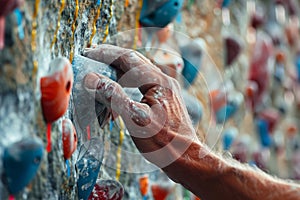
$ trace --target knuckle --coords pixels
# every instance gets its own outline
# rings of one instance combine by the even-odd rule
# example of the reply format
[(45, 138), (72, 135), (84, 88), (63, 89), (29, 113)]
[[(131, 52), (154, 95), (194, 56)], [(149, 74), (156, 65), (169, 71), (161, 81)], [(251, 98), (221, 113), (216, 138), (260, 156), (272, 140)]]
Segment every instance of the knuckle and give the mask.
[(126, 50), (122, 56), (128, 58), (137, 58), (137, 56), (136, 51), (130, 49), (126, 49)]
[(174, 78), (166, 75), (165, 74), (162, 78), (164, 83), (166, 83), (165, 87), (172, 90), (179, 91), (181, 87), (180, 86), (179, 82)]
[(179, 91), (181, 87), (178, 81), (174, 78), (173, 77), (171, 81), (172, 85), (172, 87), (173, 85), (175, 89)]
[(137, 63), (140, 62), (140, 59), (136, 52), (134, 50), (126, 49), (124, 52), (119, 58), (120, 61), (123, 65), (132, 66), (132, 65)]

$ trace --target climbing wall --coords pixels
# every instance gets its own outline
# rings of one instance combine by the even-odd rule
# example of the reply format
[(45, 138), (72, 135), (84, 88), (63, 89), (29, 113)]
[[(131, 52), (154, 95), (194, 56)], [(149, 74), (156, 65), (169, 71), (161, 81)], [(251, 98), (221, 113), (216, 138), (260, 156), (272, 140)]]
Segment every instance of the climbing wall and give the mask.
[[(77, 67), (76, 58), (83, 52), (85, 48), (104, 43), (114, 43), (112, 36), (121, 31), (137, 28), (142, 1), (89, 0), (67, 0), (55, 1), (31, 0), (22, 2), (13, 8), (9, 8), (11, 1), (2, 1), (5, 12), (1, 13), (1, 24), (5, 20), (5, 25), (0, 27), (5, 40), (0, 52), (0, 79), (1, 85), (0, 94), (0, 130), (1, 135), (0, 144), (0, 172), (1, 176), (0, 187), (0, 199), (87, 199), (96, 182), (95, 190), (91, 193), (97, 196), (97, 191), (113, 191), (116, 195), (110, 194), (112, 198), (140, 199), (148, 193), (148, 187), (146, 193), (140, 192), (140, 187), (146, 187), (138, 180), (149, 173), (153, 180), (163, 176), (160, 171), (141, 156), (133, 143), (121, 119), (109, 121), (107, 125), (100, 128), (97, 118), (91, 118), (84, 128), (78, 121), (77, 94), (79, 85), (75, 81), (79, 72), (69, 64)], [(138, 37), (133, 36), (129, 47), (133, 49)], [(57, 108), (67, 104), (67, 108), (65, 112), (58, 113)], [(51, 85), (55, 78), (60, 77), (56, 86)], [(164, 177), (164, 181), (168, 183), (168, 179)], [(93, 106), (94, 100), (91, 106), (97, 112)], [(136, 30), (131, 33), (137, 34)]]
[[(188, 86), (182, 84), (184, 99), (200, 140), (217, 152), (284, 178), (299, 179), (299, 166), (300, 160), (298, 132), (299, 106), (299, 33), (298, 4), (293, 1), (280, 1), (276, 4), (272, 1), (232, 1), (186, 0), (179, 15), (168, 25), (171, 32), (169, 38), (161, 40), (157, 29), (136, 29), (142, 27), (139, 21), (143, 4), (143, 0), (46, 0), (34, 0), (20, 1), (14, 6), (15, 0), (2, 0), (0, 14), (0, 193), (0, 199), (86, 199), (90, 196), (109, 195), (102, 191), (111, 191), (110, 198), (121, 199), (155, 199), (157, 194), (163, 196), (169, 194), (168, 199), (197, 199), (189, 191), (171, 181), (159, 170), (143, 158), (135, 147), (121, 118), (112, 120), (101, 113), (105, 109), (82, 91), (80, 80), (88, 70), (104, 73), (113, 76), (103, 65), (91, 64), (87, 67), (80, 56), (85, 49), (104, 43), (110, 43), (140, 51), (157, 63), (164, 60), (168, 64), (184, 65), (183, 59), (194, 58), (188, 53), (195, 49), (197, 59), (191, 72), (184, 70), (173, 78), (188, 79)], [(150, 44), (155, 51), (149, 51), (144, 47)]]
[[(67, 112), (59, 119), (50, 123), (52, 145), (50, 150), (46, 149), (48, 143), (47, 134), (48, 125), (42, 113), (40, 79), (48, 75), (51, 61), (57, 57), (64, 57), (72, 62), (74, 56), (82, 53), (83, 49), (91, 44), (100, 44), (108, 40), (109, 36), (117, 33), (117, 22), (123, 14), (125, 2), (109, 0), (99, 1), (71, 1), (67, 0), (57, 1), (24, 1), (19, 8), (4, 16), (5, 22), (5, 45), (0, 54), (0, 63), (1, 67), (0, 78), (1, 83), (0, 112), (0, 127), (1, 132), (0, 149), (1, 158), (8, 154), (4, 149), (17, 148), (17, 142), (27, 139), (34, 141), (39, 138), (37, 144), (42, 141), (43, 155), (34, 161), (40, 166), (30, 184), (15, 183), (19, 179), (29, 179), (26, 175), (35, 173), (33, 168), (25, 170), (20, 166), (19, 170), (24, 170), (15, 181), (9, 180), (13, 177), (7, 169), (15, 167), (16, 163), (0, 160), (0, 172), (5, 175), (0, 184), (0, 199), (8, 199), (9, 192), (18, 199), (78, 199), (77, 181), (79, 172), (75, 167), (79, 154), (79, 150), (85, 141), (86, 134), (77, 129), (78, 150), (69, 158), (67, 165), (64, 156), (62, 135), (63, 131), (63, 119), (73, 119), (72, 94)], [(115, 131), (117, 135), (105, 135), (108, 131), (97, 129), (91, 123), (89, 136), (99, 138), (100, 150), (105, 148), (105, 140), (110, 140), (111, 136), (117, 143), (119, 140), (119, 129)], [(109, 178), (115, 179), (115, 161), (112, 165), (111, 176), (105, 175)], [(105, 157), (112, 155), (116, 158), (117, 152), (113, 151)], [(21, 143), (20, 151), (24, 150), (26, 144)], [(127, 144), (129, 149), (134, 147)], [(104, 156), (98, 155), (99, 160)], [(105, 173), (102, 168), (101, 174)]]

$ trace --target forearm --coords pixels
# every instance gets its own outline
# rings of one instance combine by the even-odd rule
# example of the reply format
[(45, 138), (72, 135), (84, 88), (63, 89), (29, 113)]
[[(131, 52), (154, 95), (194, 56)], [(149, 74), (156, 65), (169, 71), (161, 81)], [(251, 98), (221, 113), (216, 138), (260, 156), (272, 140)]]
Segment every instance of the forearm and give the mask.
[(266, 174), (260, 170), (251, 168), (251, 167), (238, 163), (232, 160), (226, 160), (208, 150), (208, 148), (204, 147), (200, 143), (194, 142), (182, 157), (163, 170), (175, 181), (181, 184), (198, 196), (208, 200), (213, 199), (231, 199), (244, 199), (242, 200), (251, 199), (280, 200), (285, 199), (287, 200), (300, 199), (300, 188), (298, 185), (278, 180)]
[(240, 164), (231, 164), (228, 176), (226, 178), (226, 182), (228, 186), (239, 193), (245, 194), (250, 199), (257, 199), (276, 200), (280, 200), (284, 199), (289, 200), (296, 199), (300, 199), (300, 187), (294, 183), (285, 181), (272, 177), (258, 169), (254, 169), (244, 165)]

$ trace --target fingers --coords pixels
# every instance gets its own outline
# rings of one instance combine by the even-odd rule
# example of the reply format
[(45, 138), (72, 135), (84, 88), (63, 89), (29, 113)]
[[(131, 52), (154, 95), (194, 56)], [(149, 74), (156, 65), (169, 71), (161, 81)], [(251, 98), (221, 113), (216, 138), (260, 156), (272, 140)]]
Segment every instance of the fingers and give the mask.
[(168, 83), (166, 75), (161, 72), (161, 70), (151, 63), (151, 61), (146, 58), (138, 52), (132, 50), (110, 45), (105, 44), (100, 46), (96, 49), (90, 49), (85, 51), (84, 55), (89, 58), (105, 63), (113, 67), (118, 70), (120, 76), (119, 77), (118, 83), (124, 87), (136, 87), (140, 89), (143, 94), (149, 89), (154, 86), (159, 85), (163, 85)]
[(83, 81), (84, 87), (89, 93), (89, 94), (94, 96), (96, 100), (100, 102), (121, 116), (125, 122), (127, 128), (132, 135), (136, 137), (150, 137), (154, 135), (160, 131), (164, 124), (162, 122), (167, 118), (163, 116), (163, 107), (158, 103), (150, 107), (146, 104), (136, 102), (132, 100), (126, 95), (121, 86), (117, 83), (102, 75), (94, 73), (90, 73), (85, 76)]
[(124, 111), (123, 107), (128, 105), (130, 103), (130, 99), (128, 97), (123, 91), (121, 87), (115, 82), (99, 74), (93, 73), (88, 73), (84, 78), (83, 83), (85, 88), (91, 95), (95, 95), (95, 99), (103, 104), (107, 107), (112, 107), (111, 103), (113, 99), (114, 100), (121, 105), (114, 108), (116, 109), (113, 110), (119, 114)]
[(102, 44), (97, 48), (93, 49), (89, 49), (84, 52), (84, 56), (85, 56), (94, 60), (105, 63), (112, 66), (113, 67), (120, 70), (124, 73), (125, 73), (134, 68), (140, 66), (145, 66), (142, 68), (150, 68), (154, 70), (158, 70), (158, 68), (151, 63), (151, 61), (136, 51), (129, 49), (127, 49), (116, 46), (106, 44)]
[(151, 61), (146, 58), (142, 55), (137, 52), (132, 50), (110, 45), (104, 44), (95, 49), (90, 49), (83, 54), (92, 59), (112, 65), (114, 67), (123, 74), (121, 76), (118, 81), (119, 84), (124, 87), (134, 87), (139, 88), (143, 95), (147, 93), (150, 89), (156, 86), (160, 86), (164, 88), (168, 88), (178, 94), (180, 89), (178, 82), (174, 79), (162, 73), (160, 69), (151, 63)]

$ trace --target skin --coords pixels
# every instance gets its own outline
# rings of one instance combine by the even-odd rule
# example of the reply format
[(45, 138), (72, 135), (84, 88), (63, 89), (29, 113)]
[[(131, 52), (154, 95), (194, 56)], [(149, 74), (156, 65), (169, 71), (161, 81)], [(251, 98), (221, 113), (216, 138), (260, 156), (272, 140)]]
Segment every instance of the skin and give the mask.
[[(130, 133), (135, 144), (141, 153), (151, 162), (159, 167), (174, 181), (181, 184), (196, 195), (201, 198), (209, 200), (220, 199), (226, 200), (239, 199), (289, 200), (300, 199), (300, 186), (294, 183), (277, 179), (268, 175), (261, 171), (239, 163), (229, 158), (224, 158), (213, 152), (197, 139), (195, 132), (181, 97), (179, 94), (180, 88), (176, 80), (166, 75), (146, 58), (140, 54), (131, 50), (109, 45), (102, 45), (96, 49), (90, 49), (85, 52), (85, 56), (95, 60), (109, 64), (118, 71), (119, 78), (118, 83), (98, 74), (92, 73), (87, 74), (83, 82), (86, 89), (91, 95), (95, 95), (96, 100), (104, 104), (113, 110), (114, 115), (119, 114), (123, 119)], [(121, 89), (126, 86), (138, 87), (144, 96), (141, 102), (133, 102)]]

